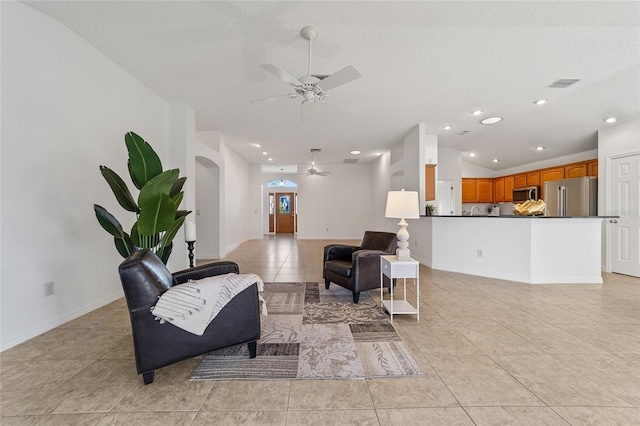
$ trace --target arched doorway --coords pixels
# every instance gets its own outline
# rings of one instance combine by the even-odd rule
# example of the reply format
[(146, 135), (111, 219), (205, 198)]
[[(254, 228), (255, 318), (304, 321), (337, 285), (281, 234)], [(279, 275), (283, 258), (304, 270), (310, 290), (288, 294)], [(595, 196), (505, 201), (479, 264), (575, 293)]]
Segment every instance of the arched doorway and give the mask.
[(297, 233), (298, 213), (298, 197), (297, 184), (291, 181), (284, 179), (276, 179), (267, 182), (265, 194), (265, 207), (267, 225), (264, 233), (287, 234), (293, 234)]

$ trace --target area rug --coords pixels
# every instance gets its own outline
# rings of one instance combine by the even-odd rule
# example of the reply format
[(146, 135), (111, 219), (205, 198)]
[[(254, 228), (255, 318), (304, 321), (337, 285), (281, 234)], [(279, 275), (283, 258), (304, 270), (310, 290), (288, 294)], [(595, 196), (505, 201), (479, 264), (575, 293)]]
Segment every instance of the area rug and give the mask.
[(265, 283), (264, 297), (268, 308), (268, 316), (261, 317), (261, 337), (257, 345), (257, 357), (250, 360), (246, 343), (209, 353), (195, 370), (190, 380), (224, 380), (335, 379), (416, 376), (425, 376), (416, 361), (379, 306), (368, 292), (361, 293), (359, 304), (353, 304), (351, 292), (334, 285), (328, 290), (321, 283)]

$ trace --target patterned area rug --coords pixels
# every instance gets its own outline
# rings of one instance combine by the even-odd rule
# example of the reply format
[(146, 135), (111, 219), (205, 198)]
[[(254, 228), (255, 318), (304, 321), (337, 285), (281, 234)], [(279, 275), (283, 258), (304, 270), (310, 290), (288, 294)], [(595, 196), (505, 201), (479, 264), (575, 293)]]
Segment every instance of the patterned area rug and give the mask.
[(262, 318), (261, 337), (257, 346), (257, 357), (250, 360), (246, 343), (209, 353), (193, 373), (191, 380), (218, 380), (327, 379), (420, 376), (425, 375), (391, 324), (368, 292), (361, 293), (359, 305), (352, 304), (352, 293), (333, 284), (327, 291), (321, 283), (265, 283), (264, 297), (268, 307), (268, 316)]

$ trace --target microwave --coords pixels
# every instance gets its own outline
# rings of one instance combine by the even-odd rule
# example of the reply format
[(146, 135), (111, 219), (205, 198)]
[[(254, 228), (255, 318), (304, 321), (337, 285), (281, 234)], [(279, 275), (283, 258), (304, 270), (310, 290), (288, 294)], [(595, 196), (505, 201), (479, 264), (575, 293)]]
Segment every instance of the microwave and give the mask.
[(518, 188), (513, 189), (513, 203), (519, 203), (524, 202), (528, 200), (538, 200), (539, 196), (539, 186), (531, 186)]

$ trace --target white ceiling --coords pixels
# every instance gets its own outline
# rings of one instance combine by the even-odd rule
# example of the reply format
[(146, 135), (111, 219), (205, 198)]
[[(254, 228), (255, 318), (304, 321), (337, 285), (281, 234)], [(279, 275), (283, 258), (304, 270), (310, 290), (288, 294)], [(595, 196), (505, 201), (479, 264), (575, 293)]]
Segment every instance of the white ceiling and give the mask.
[[(597, 148), (597, 131), (607, 126), (602, 117), (616, 116), (623, 122), (640, 117), (640, 2), (581, 1), (357, 2), (306, 1), (302, 2), (242, 2), (24, 1), (28, 5), (62, 22), (167, 100), (192, 104), (197, 116), (197, 130), (223, 131), (228, 145), (251, 163), (268, 164), (261, 151), (267, 151), (275, 166), (309, 162), (311, 148), (323, 149), (314, 156), (317, 164), (342, 163), (352, 149), (361, 149), (360, 163), (370, 163), (378, 153), (401, 141), (406, 132), (418, 123), (426, 123), (427, 134), (437, 134), (440, 147), (477, 152), (479, 157), (464, 160), (496, 170)], [(362, 78), (332, 90), (325, 104), (316, 105), (313, 123), (300, 123), (300, 98), (256, 107), (249, 100), (291, 92), (290, 87), (258, 66), (267, 62), (278, 66), (297, 77), (306, 74), (308, 45), (299, 32), (306, 25), (314, 25), (321, 31), (313, 46), (312, 74), (330, 74), (350, 64), (362, 74)], [(547, 87), (557, 79), (581, 79), (565, 90)], [(503, 122), (490, 126), (479, 124), (481, 118), (495, 115), (505, 117)], [(538, 98), (549, 99), (543, 107), (532, 104)], [(469, 113), (477, 108), (486, 112), (478, 118)], [(541, 153), (532, 149), (536, 144), (548, 147)], [(447, 132), (441, 128), (447, 123), (454, 127)], [(502, 160), (496, 164), (490, 162), (495, 156)]]

